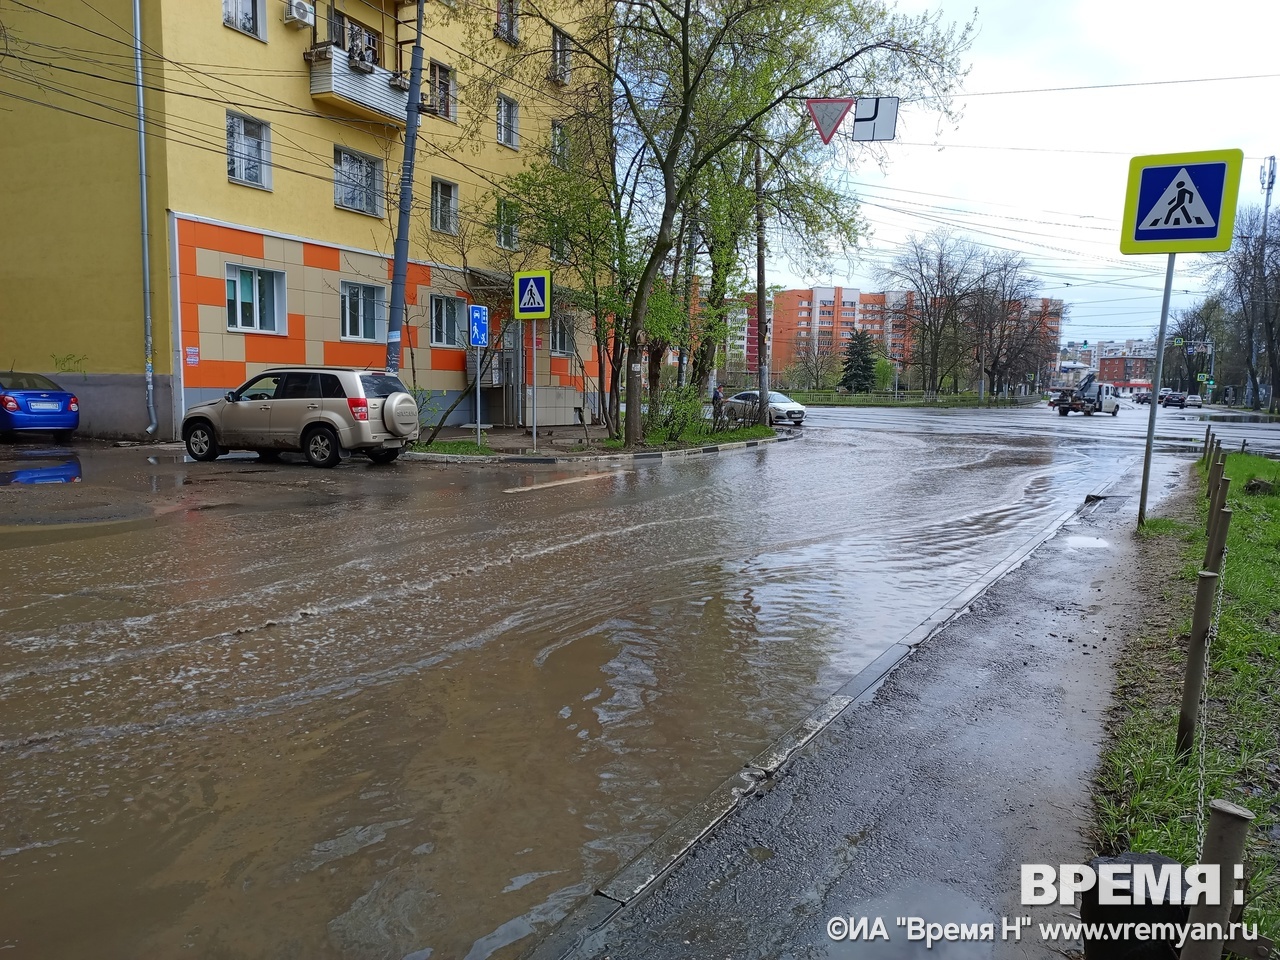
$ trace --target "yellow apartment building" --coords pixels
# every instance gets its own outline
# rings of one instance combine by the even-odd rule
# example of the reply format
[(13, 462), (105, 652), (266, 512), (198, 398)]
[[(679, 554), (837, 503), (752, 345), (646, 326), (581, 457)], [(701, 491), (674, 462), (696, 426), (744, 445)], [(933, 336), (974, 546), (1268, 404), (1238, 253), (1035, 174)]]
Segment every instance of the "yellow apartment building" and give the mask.
[[(80, 3), (0, 3), (0, 167), (8, 187), (0, 197), (0, 342), (4, 367), (48, 373), (81, 398), (82, 432), (95, 435), (175, 438), (186, 406), (219, 395), (272, 364), (320, 363), (382, 368), (386, 360), (387, 323), (416, 3), (376, 0), (85, 0)], [(430, 391), (442, 412), (465, 385), (476, 355), (467, 349), (467, 306), (486, 302), (501, 347), (482, 380), (481, 420), (522, 424), (535, 382), (539, 424), (569, 423), (598, 404), (593, 385), (599, 363), (587, 325), (562, 312), (532, 326), (510, 323), (510, 273), (547, 267), (544, 251), (520, 246), (514, 198), (503, 196), (502, 182), (557, 145), (563, 92), (571, 81), (571, 33), (520, 13), (514, 0), (492, 0), (492, 31), (476, 29), (475, 4), (426, 3), (423, 77), (401, 367), (405, 382)], [(504, 72), (491, 66), (518, 44), (531, 62), (545, 50), (546, 71)], [(449, 422), (476, 422), (477, 411), (468, 397)]]

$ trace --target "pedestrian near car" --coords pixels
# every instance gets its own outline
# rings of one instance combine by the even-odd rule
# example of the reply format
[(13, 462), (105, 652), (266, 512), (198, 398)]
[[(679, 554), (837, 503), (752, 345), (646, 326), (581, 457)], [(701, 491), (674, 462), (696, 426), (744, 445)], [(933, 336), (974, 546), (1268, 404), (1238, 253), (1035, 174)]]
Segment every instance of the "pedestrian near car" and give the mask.
[(713, 420), (714, 427), (718, 429), (723, 420), (723, 404), (724, 400), (721, 386), (717, 384), (713, 391), (712, 398)]

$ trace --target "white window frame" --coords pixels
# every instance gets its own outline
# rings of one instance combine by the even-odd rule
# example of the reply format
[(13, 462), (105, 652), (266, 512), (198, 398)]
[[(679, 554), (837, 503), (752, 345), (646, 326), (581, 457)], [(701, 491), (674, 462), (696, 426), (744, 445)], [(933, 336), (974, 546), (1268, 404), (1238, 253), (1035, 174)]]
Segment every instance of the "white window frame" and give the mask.
[(515, 251), (519, 249), (519, 220), (520, 210), (517, 202), (507, 198), (500, 198), (496, 201), (495, 210), (495, 241), (502, 249)]
[(569, 261), (569, 241), (567, 227), (563, 218), (552, 218), (547, 227), (548, 232), (547, 239), (547, 244), (550, 257), (556, 262), (565, 263)]
[(575, 352), (575, 339), (573, 335), (573, 323), (567, 318), (553, 316), (550, 325), (550, 353), (565, 356), (572, 356)]
[[(431, 230), (456, 235), (458, 231), (459, 205), (459, 186), (455, 183), (433, 177), (431, 197)], [(447, 209), (445, 209), (441, 199), (443, 188), (448, 188), (449, 193)]]
[[(467, 332), (466, 301), (460, 298), (438, 295), (431, 295), (430, 300), (431, 319), (430, 342), (431, 347), (456, 348), (465, 349), (464, 337)], [(453, 339), (448, 338), (450, 324), (453, 329)]]
[(518, 0), (497, 0), (497, 19), (494, 30), (494, 36), (510, 44), (515, 45), (519, 44), (519, 17)]
[[(455, 68), (434, 60), (430, 62), (428, 82), (429, 100), (436, 108), (436, 116), (452, 121), (457, 121), (457, 82)], [(442, 78), (446, 84), (441, 84)]]
[[(365, 342), (385, 342), (386, 291), (382, 286), (342, 280), (340, 288), (340, 339)], [(354, 326), (350, 312), (353, 296), (357, 308)]]
[(559, 169), (567, 169), (569, 164), (569, 140), (566, 126), (563, 121), (553, 120), (550, 125), (549, 146), (550, 162)]
[[(383, 165), (380, 159), (339, 146), (335, 146), (334, 155), (334, 202), (336, 207), (380, 218), (383, 216)], [(356, 183), (350, 180), (344, 169), (344, 159), (354, 166), (358, 163), (369, 164), (369, 172), (368, 183)], [(345, 202), (346, 188), (359, 190), (368, 194), (370, 208)]]
[[(270, 124), (232, 111), (227, 111), (227, 122), (228, 179), (234, 183), (271, 190), (271, 155)], [(259, 138), (251, 137), (246, 129), (246, 124), (256, 125), (263, 135)], [(254, 180), (249, 174), (253, 163), (256, 163), (258, 178)], [(257, 146), (258, 154), (256, 158), (250, 156), (250, 147), (253, 143)]]
[(569, 35), (560, 29), (553, 27), (552, 31), (550, 79), (555, 83), (566, 86), (569, 82), (571, 75), (571, 41)]
[(222, 0), (223, 14), (223, 23), (227, 27), (260, 40), (266, 41), (266, 19), (265, 0)]
[(519, 105), (517, 101), (500, 93), (497, 98), (496, 110), (497, 128), (497, 139), (499, 143), (512, 149), (519, 149)]
[[(225, 282), (234, 287), (227, 291), (227, 330), (233, 332), (247, 332), (280, 335), (287, 335), (287, 317), (285, 273), (228, 262), (225, 266)], [(246, 275), (254, 293), (248, 302), (242, 298)], [(264, 317), (268, 294), (270, 301), (271, 317)], [(245, 307), (249, 307), (249, 317), (245, 317)]]

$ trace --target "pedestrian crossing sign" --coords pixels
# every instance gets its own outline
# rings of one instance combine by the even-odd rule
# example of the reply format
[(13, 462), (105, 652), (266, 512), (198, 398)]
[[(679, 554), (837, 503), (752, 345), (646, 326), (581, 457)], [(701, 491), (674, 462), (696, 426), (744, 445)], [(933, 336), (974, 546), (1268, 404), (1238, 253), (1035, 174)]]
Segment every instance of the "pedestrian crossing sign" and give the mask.
[(1243, 157), (1239, 149), (1133, 157), (1130, 164), (1120, 245), (1121, 253), (1135, 254), (1227, 251), (1231, 244)]
[(551, 271), (529, 271), (515, 274), (514, 300), (515, 304), (514, 317), (518, 320), (548, 319), (551, 314)]

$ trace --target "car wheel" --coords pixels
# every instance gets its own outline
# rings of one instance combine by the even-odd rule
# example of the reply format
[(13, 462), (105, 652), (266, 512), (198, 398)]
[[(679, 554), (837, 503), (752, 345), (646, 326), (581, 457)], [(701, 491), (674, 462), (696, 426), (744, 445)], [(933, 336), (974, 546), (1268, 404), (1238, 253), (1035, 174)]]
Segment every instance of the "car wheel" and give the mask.
[(279, 461), (280, 457), (280, 451), (272, 449), (259, 449), (255, 451), (259, 460), (268, 463), (274, 463)]
[(397, 459), (401, 452), (402, 448), (397, 447), (393, 448), (379, 448), (367, 450), (366, 454), (374, 464), (383, 465), (392, 463)]
[(303, 450), (309, 463), (315, 467), (331, 468), (340, 461), (341, 452), (337, 435), (330, 427), (322, 425), (310, 428), (303, 437)]
[(198, 421), (188, 426), (185, 437), (185, 442), (188, 454), (197, 461), (213, 461), (221, 454), (213, 427), (206, 421)]
[(1067, 407), (1063, 406), (1059, 406), (1057, 409), (1059, 415), (1064, 417), (1068, 415), (1069, 411)]
[(1119, 411), (1119, 407), (1117, 406), (1115, 407), (1114, 407), (1111, 413), (1113, 417), (1117, 415)]

